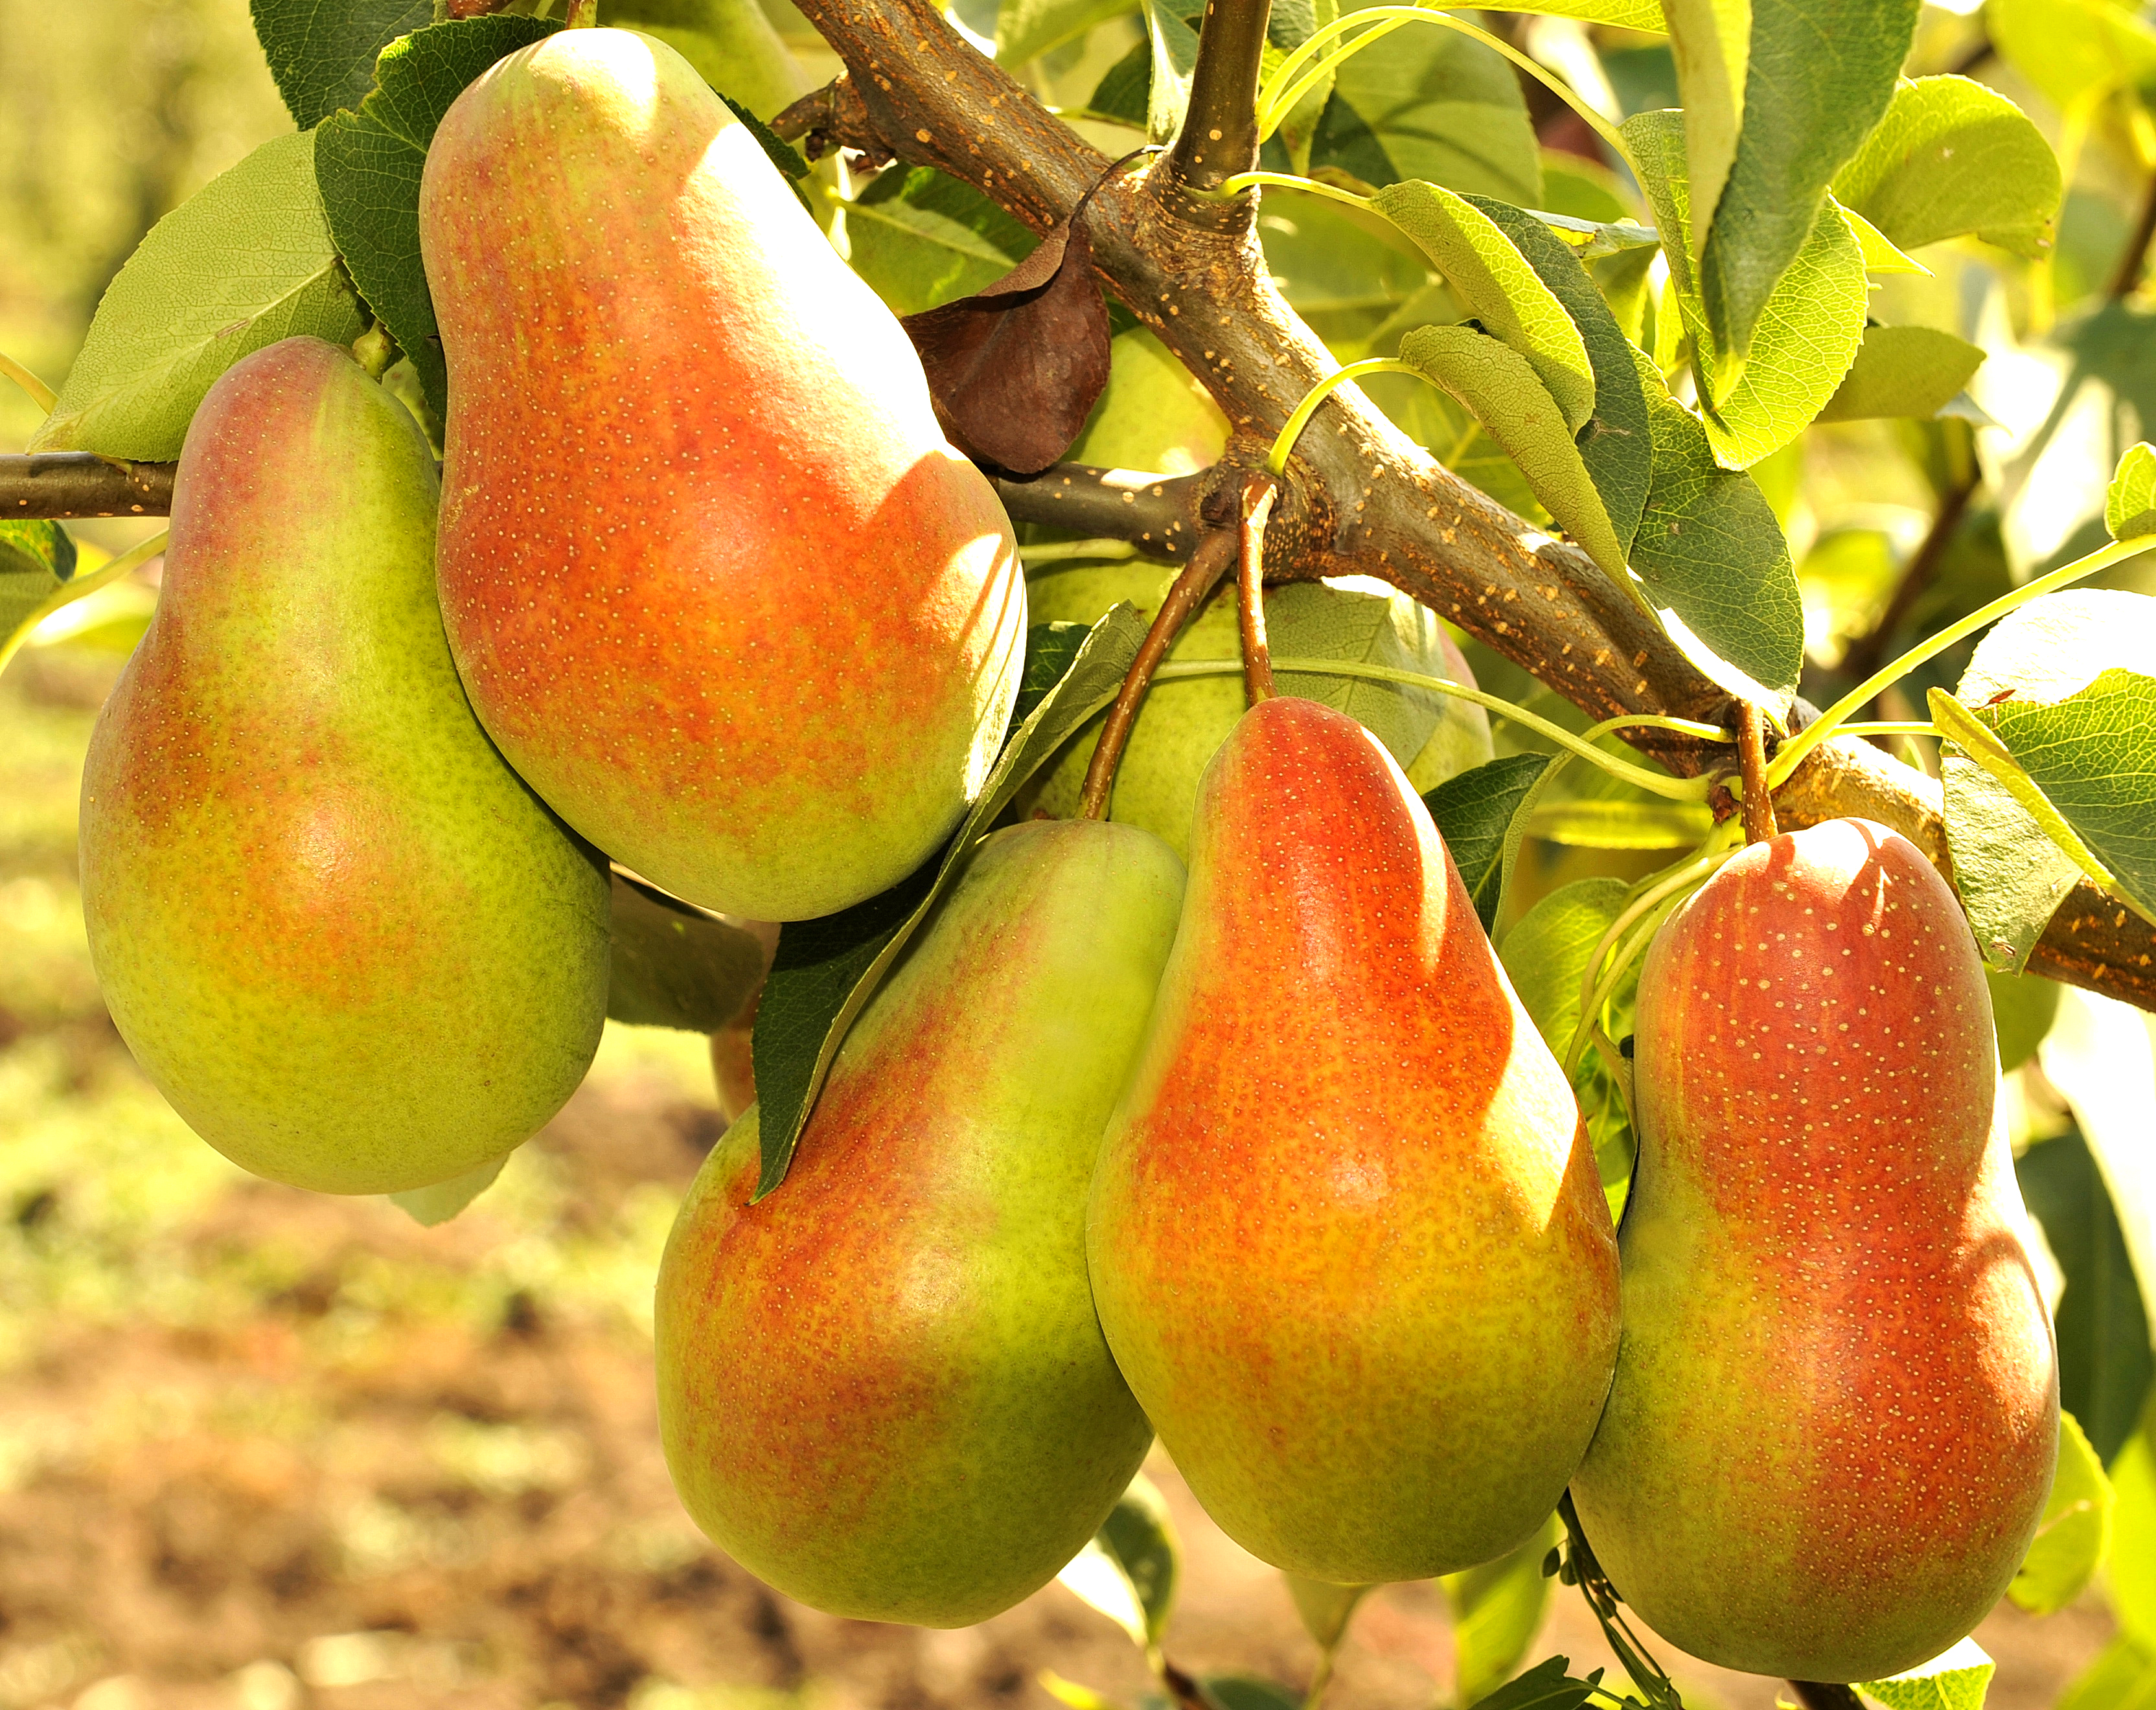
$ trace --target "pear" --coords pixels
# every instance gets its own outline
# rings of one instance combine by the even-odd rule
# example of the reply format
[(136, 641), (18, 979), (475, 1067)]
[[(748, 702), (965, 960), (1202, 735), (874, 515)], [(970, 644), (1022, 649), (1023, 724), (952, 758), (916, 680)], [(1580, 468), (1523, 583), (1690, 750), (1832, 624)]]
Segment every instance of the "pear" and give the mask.
[(177, 470), (158, 610), (95, 726), (84, 774), (80, 859), (90, 947), (112, 1019), (151, 1078), (198, 1133), (249, 1170), (301, 1187), (349, 1194), (407, 1191), (460, 1176), (501, 1157), (544, 1124), (579, 1083), (599, 1040), (609, 975), (606, 874), (502, 762), (471, 715), (443, 634), (433, 575), (436, 481), (429, 448), (409, 413), (336, 347), (295, 337), (243, 358), (215, 383), (191, 422)]
[(941, 1626), (970, 1625), (1017, 1603), (1056, 1574), (1106, 1517), (1147, 1451), (1152, 1432), (1108, 1354), (1087, 1290), (1084, 1201), (1101, 1132), (1137, 1046), (1178, 917), (1183, 870), (1159, 840), (1133, 828), (1083, 820), (1029, 822), (989, 836), (848, 1035), (782, 1187), (752, 1204), (759, 1173), (759, 1112), (745, 1114), (706, 1161), (680, 1210), (660, 1271), (656, 1324), (661, 1433), (678, 1492), (700, 1526), (741, 1564), (786, 1594), (839, 1615)]
[(1999, 1104), (1990, 1004), (1979, 953), (1953, 893), (1914, 845), (1882, 825), (1845, 819), (1754, 844), (1729, 861), (1668, 921), (1651, 945), (1640, 977), (1634, 1066), (1640, 1154), (1622, 1234), (1624, 1347), (1608, 1410), (1573, 1491), (1584, 1532), (1616, 1589), (1655, 1630), (1693, 1654), (1732, 1669), (1831, 1683), (1885, 1678), (1938, 1655), (1968, 1632), (2005, 1591), (2033, 1537), (2052, 1478), (2059, 1421), (2051, 1326), (2023, 1241), (2026, 1222)]
[[(1117, 770), (1109, 817), (1151, 830), (1187, 859), (1199, 777), (1244, 712), (1245, 696), (1239, 674), (1158, 681), (1148, 688)], [(1409, 598), (1367, 578), (1345, 578), (1267, 589), (1265, 598), (1272, 651), (1278, 657), (1311, 656), (1380, 663), (1476, 686), (1467, 662), (1435, 616)], [(1342, 688), (1421, 793), (1494, 754), (1486, 712), (1474, 703), (1378, 681), (1332, 679), (1324, 686)], [(1029, 598), (1034, 620), (1094, 622), (1120, 599), (1149, 614), (1157, 612), (1177, 573), (1176, 567), (1137, 562), (1045, 567), (1030, 578)], [(1103, 712), (1082, 727), (1019, 793), (1019, 810), (1064, 817), (1077, 812), (1085, 774), (1106, 715)], [(1168, 661), (1240, 659), (1240, 642), (1233, 583), (1217, 591), (1191, 619), (1169, 650)], [(1291, 673), (1284, 681), (1290, 690), (1311, 681)]]
[(752, 136), (674, 49), (630, 30), (568, 29), (501, 59), (458, 96), (435, 134), (421, 183), (420, 239), (449, 376), (439, 571), (445, 625), (475, 711), (510, 762), (574, 829), (653, 883), (710, 911), (780, 922), (829, 914), (890, 887), (946, 840), (992, 767), (1019, 685), (1026, 601), (1009, 526), (988, 480), (943, 440), (914, 351), (895, 318), (839, 259)]
[(1244, 1548), (1292, 1574), (1344, 1585), (1428, 1578), (1494, 1559), (1531, 1537), (1556, 1505), (1591, 1435), (1617, 1353), (1617, 1255), (1609, 1214), (1572, 1090), (1511, 989), (1426, 809), (1384, 748), (1352, 719), (1315, 702), (1282, 696), (1250, 709), (1208, 766), (1200, 784), (1183, 915), (1132, 1083), (1109, 1126), (1090, 1198), (1088, 1250), (1096, 1307), (1118, 1365), (1203, 1506)]

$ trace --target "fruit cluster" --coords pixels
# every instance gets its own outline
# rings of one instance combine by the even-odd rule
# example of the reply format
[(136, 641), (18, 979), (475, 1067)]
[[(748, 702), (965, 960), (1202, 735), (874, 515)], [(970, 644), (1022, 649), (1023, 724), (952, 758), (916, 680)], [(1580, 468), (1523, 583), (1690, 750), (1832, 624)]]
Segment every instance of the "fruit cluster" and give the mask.
[[(1641, 1157), (1620, 1241), (1569, 1085), (1512, 989), (1409, 775), (1430, 726), (1388, 747), (1344, 712), (1288, 695), (1214, 707), (1218, 727), (1160, 763), (1155, 820), (1032, 818), (987, 836), (847, 1035), (783, 1189), (760, 1199), (757, 1115), (735, 1123), (683, 1204), (657, 1285), (660, 1420), (682, 1499), (715, 1540), (781, 1590), (840, 1614), (946, 1625), (980, 1620), (1044, 1584), (1095, 1532), (1159, 1433), (1209, 1512), (1252, 1552), (1306, 1577), (1351, 1585), (1450, 1573), (1517, 1547), (1566, 1493), (1615, 1587), (1672, 1641), (1731, 1666), (1820, 1680), (1874, 1679), (1923, 1661), (1969, 1630), (2013, 1574), (2046, 1501), (2057, 1433), (2055, 1360), (2002, 1131), (1987, 989), (1953, 893), (1908, 842), (1844, 820), (1752, 846), (1672, 915), (1641, 973), (1635, 1069)], [(905, 332), (828, 245), (749, 133), (670, 49), (625, 31), (556, 35), (496, 64), (450, 109), (427, 160), (421, 234), (453, 390), (441, 480), (413, 419), (341, 350), (294, 338), (232, 367), (197, 413), (180, 463), (162, 604), (99, 724), (85, 774), (81, 862), (92, 948), (115, 1021), (175, 1107), (211, 1143), (263, 1175), (333, 1192), (408, 1190), (485, 1167), (544, 1124), (585, 1072), (607, 1004), (608, 856), (699, 906), (773, 922), (820, 917), (886, 890), (947, 840), (997, 756), (1018, 691), (1029, 601), (1010, 528), (986, 479), (946, 444)]]

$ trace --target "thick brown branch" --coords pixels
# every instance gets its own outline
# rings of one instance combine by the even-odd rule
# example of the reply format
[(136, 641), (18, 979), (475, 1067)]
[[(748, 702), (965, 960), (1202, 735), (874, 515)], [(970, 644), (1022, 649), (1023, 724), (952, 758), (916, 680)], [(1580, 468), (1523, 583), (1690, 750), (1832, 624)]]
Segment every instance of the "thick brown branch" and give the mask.
[(110, 461), (88, 454), (61, 453), (0, 456), (0, 517), (59, 518), (166, 515), (169, 512), (174, 465)]

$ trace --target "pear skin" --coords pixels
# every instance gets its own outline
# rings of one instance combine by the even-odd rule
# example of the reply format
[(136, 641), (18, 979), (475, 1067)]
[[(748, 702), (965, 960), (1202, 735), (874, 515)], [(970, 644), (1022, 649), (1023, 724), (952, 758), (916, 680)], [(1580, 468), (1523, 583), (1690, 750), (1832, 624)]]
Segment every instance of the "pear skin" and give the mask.
[(1183, 916), (1132, 1084), (1109, 1127), (1089, 1204), (1089, 1258), (1099, 1317), (1123, 1374), (1206, 1511), (1245, 1548), (1291, 1573), (1342, 1584), (1427, 1578), (1491, 1559), (1528, 1538), (1556, 1505), (1592, 1434), (1616, 1357), (1616, 1243), (1573, 1091), (1511, 989), (1436, 829), (1396, 763), (1360, 725), (1317, 702), (1281, 696), (1248, 711), (1209, 766), (1200, 786)]
[(470, 712), (442, 632), (433, 570), (436, 482), (429, 449), (408, 412), (336, 347), (295, 337), (244, 358), (218, 380), (192, 421), (177, 471), (158, 610), (98, 721), (85, 764), (81, 809), (81, 881), (91, 953), (113, 1020), (151, 1078), (198, 1133), (250, 1171), (299, 1186), (346, 1194), (408, 1191), (462, 1175), (504, 1155), (551, 1118), (583, 1078), (603, 1028), (608, 974), (608, 882), (603, 869), (504, 764)]
[(1019, 686), (1026, 602), (1010, 526), (987, 480), (943, 440), (918, 360), (897, 321), (840, 259), (751, 134), (674, 49), (634, 31), (567, 29), (497, 62), (453, 103), (429, 151), (421, 191), (421, 243), (449, 374), (440, 559), (444, 622), (474, 706), (508, 759), (574, 829), (658, 886), (714, 911), (783, 922), (834, 913), (905, 877), (949, 834), (993, 765)]
[(2031, 1540), (2051, 1484), (2058, 1425), (2056, 1366), (2049, 1321), (2022, 1240), (2026, 1221), (1997, 1103), (1998, 1076), (1988, 989), (1970, 932), (1951, 890), (1913, 844), (1880, 824), (1845, 819), (1781, 835), (1737, 855), (1671, 917), (1650, 946), (1640, 978), (1635, 1067), (1640, 1156), (1622, 1232), (1624, 1345), (1608, 1410), (1573, 1490), (1584, 1532), (1618, 1591), (1653, 1628), (1692, 1654), (1736, 1670), (1833, 1683), (1885, 1678), (1940, 1654), (1971, 1630), (2005, 1591)]
[(838, 1615), (946, 1627), (976, 1623), (1018, 1602), (1055, 1576), (1106, 1517), (1147, 1451), (1152, 1431), (1116, 1369), (1095, 1317), (1085, 1271), (1084, 1202), (1101, 1135), (1139, 1041), (1178, 920), (1183, 871), (1166, 846), (1137, 829), (1090, 821), (1034, 821), (988, 837), (846, 1038), (783, 1186), (757, 1204), (758, 1115), (744, 1115), (707, 1160), (681, 1209), (660, 1271), (656, 1322), (661, 1435), (683, 1503), (715, 1543), (781, 1592)]

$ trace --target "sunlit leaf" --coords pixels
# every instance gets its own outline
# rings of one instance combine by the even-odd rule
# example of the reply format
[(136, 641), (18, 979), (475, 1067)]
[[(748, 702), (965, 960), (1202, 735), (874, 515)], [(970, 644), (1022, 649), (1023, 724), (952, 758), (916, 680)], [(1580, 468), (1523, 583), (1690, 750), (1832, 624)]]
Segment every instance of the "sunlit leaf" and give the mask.
[(1512, 1673), (1540, 1630), (1555, 1584), (1542, 1572), (1543, 1561), (1561, 1531), (1554, 1514), (1530, 1539), (1498, 1559), (1439, 1579), (1452, 1609), (1456, 1699), (1462, 1703), (1476, 1703), (1496, 1689)]
[(1868, 326), (1851, 368), (1815, 419), (1826, 421), (1903, 417), (1922, 419), (1934, 416), (1960, 393), (1986, 357), (1984, 350), (1945, 331), (1922, 326)]
[(1995, 1664), (1973, 1638), (1965, 1638), (1941, 1656), (1889, 1679), (1861, 1683), (1859, 1690), (1893, 1710), (1980, 1710)]
[(2060, 165), (2041, 131), (2009, 99), (1972, 79), (1943, 74), (1900, 84), (1879, 126), (1834, 181), (1835, 197), (1905, 250), (1967, 234), (2033, 259), (2049, 250), (2061, 194)]
[(2071, 1411), (2061, 1415), (2059, 1453), (2052, 1487), (2035, 1538), (2008, 1591), (2016, 1605), (2036, 1615), (2051, 1614), (2064, 1607), (2088, 1586), (2109, 1546), (2114, 1496), (2101, 1461)]
[(2104, 521), (2112, 538), (2123, 541), (2156, 532), (2156, 446), (2144, 440), (2129, 448), (2120, 460), (2107, 492)]

